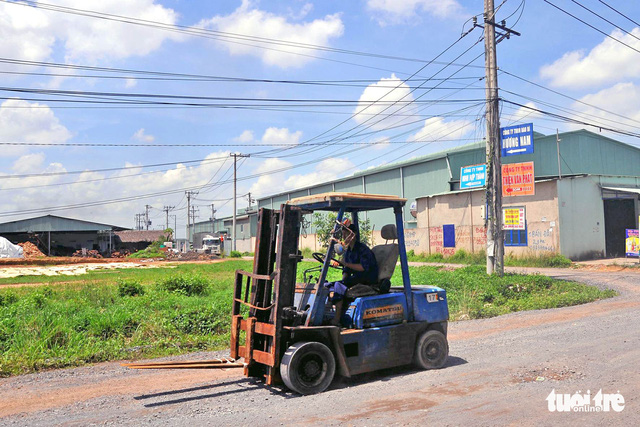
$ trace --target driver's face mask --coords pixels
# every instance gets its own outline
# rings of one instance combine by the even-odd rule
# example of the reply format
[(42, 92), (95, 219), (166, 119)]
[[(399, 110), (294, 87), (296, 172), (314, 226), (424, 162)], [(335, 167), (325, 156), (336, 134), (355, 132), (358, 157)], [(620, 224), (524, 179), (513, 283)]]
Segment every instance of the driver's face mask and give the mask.
[(334, 246), (335, 253), (338, 255), (342, 255), (344, 252), (344, 248), (342, 244), (338, 243), (337, 242)]

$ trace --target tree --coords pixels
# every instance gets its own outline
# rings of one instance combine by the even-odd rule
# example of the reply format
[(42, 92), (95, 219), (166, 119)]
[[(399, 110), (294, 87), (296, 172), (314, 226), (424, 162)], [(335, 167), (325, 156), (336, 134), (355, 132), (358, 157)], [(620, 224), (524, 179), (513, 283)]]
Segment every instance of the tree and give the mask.
[[(331, 236), (331, 234), (336, 223), (337, 215), (331, 212), (327, 214), (321, 213), (314, 213), (313, 225), (316, 230), (316, 235), (318, 240), (323, 248), (327, 249)], [(368, 245), (371, 243), (372, 231), (369, 219), (359, 221), (360, 241)]]

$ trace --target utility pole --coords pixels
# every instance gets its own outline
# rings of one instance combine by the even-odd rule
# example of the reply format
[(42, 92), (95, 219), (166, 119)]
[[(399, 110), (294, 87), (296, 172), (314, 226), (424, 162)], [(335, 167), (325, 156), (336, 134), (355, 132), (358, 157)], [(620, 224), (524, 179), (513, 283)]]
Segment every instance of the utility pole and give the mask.
[(210, 218), (211, 224), (211, 232), (214, 233), (215, 231), (215, 215), (216, 211), (215, 208), (215, 204), (211, 204), (211, 220)]
[(187, 203), (187, 230), (186, 235), (187, 243), (188, 245), (191, 239), (190, 234), (190, 229), (191, 223), (190, 223), (191, 201), (191, 196), (199, 194), (196, 192), (190, 191), (186, 191)]
[(254, 200), (251, 196), (251, 192), (248, 192), (248, 210), (251, 210), (251, 206)]
[(561, 141), (561, 139), (559, 137), (559, 132), (557, 128), (556, 143), (557, 141), (557, 152), (558, 172), (558, 179), (560, 179), (562, 178), (561, 171), (561, 163), (560, 158), (561, 160), (559, 144)]
[(145, 220), (146, 230), (149, 230), (149, 209), (152, 207), (149, 205), (145, 205)]
[[(196, 213), (198, 210), (199, 209), (195, 206), (191, 206), (191, 209), (192, 223), (194, 226), (195, 227)], [(195, 232), (195, 228), (194, 229)]]
[(486, 91), (486, 112), (487, 134), (486, 140), (487, 174), (486, 192), (488, 209), (487, 216), (487, 259), (486, 270), (487, 274), (497, 273), (499, 276), (503, 276), (503, 260), (504, 252), (502, 228), (502, 199), (501, 154), (499, 140), (500, 127), (499, 122), (499, 107), (497, 71), (496, 41), (494, 0), (484, 0), (484, 23), (485, 55)]
[(170, 215), (174, 220), (174, 233), (173, 237), (177, 242), (177, 215)]
[[(165, 230), (169, 228), (169, 212), (175, 208), (175, 206), (164, 206), (163, 209), (166, 215), (165, 228)], [(174, 230), (174, 234), (176, 232), (175, 228)]]
[[(497, 273), (501, 277), (504, 273), (504, 237), (502, 227), (502, 188), (499, 105), (496, 44), (513, 34), (519, 36), (521, 34), (506, 27), (506, 21), (496, 22), (495, 15), (494, 0), (484, 0), (484, 8), (485, 70), (486, 74), (486, 110), (487, 136), (486, 140), (487, 174), (486, 194), (487, 200), (487, 274)], [(500, 39), (496, 41), (496, 28), (501, 29)]]
[(249, 155), (245, 155), (238, 153), (233, 153), (229, 155), (234, 158), (234, 169), (233, 192), (233, 210), (232, 233), (232, 250), (235, 251), (236, 249), (236, 227), (237, 205), (237, 190), (236, 186), (237, 182), (237, 157), (249, 157)]

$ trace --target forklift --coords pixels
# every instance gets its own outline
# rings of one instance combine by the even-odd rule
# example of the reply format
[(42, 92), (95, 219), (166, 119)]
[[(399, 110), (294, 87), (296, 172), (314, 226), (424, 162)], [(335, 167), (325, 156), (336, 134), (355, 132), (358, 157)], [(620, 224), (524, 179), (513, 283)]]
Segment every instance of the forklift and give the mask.
[[(263, 378), (268, 386), (283, 382), (288, 388), (302, 395), (320, 393), (328, 388), (337, 373), (345, 377), (392, 367), (412, 364), (422, 369), (437, 369), (444, 366), (448, 357), (447, 327), (449, 317), (446, 290), (433, 286), (411, 287), (404, 237), (403, 209), (407, 199), (394, 196), (334, 192), (307, 196), (290, 200), (278, 210), (261, 208), (258, 213), (258, 228), (252, 272), (236, 270), (231, 322), (230, 357), (207, 361), (128, 364), (124, 366), (141, 369), (168, 368), (243, 368), (246, 376)], [(349, 214), (357, 231), (359, 213), (392, 208), (396, 223), (382, 226), (381, 237), (386, 243), (371, 248), (379, 267), (378, 284), (356, 285), (346, 292), (346, 310), (337, 314), (330, 300), (329, 289), (326, 285), (329, 268), (341, 268), (335, 257), (336, 243), (344, 229), (345, 216)], [(303, 271), (303, 283), (296, 283), (298, 263), (303, 259), (299, 248), (303, 215), (320, 211), (338, 213), (326, 253), (313, 253), (318, 265)], [(399, 261), (403, 287), (392, 287), (389, 282)], [(339, 326), (330, 325), (335, 316), (339, 316)]]

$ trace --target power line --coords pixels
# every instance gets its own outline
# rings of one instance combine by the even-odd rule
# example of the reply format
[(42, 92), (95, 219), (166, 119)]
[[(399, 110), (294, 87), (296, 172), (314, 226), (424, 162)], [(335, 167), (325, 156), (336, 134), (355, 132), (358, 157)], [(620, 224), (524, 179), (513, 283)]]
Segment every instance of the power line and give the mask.
[(60, 172), (48, 172), (36, 174), (3, 175), (0, 176), (4, 179), (23, 178), (54, 176), (78, 174), (86, 173), (107, 172), (125, 170), (171, 165), (182, 164), (188, 164), (200, 162), (200, 163), (207, 162), (205, 163), (221, 161), (226, 161), (226, 157), (221, 157), (217, 158), (203, 159), (183, 161), (162, 163), (146, 165), (130, 166), (115, 168), (109, 168), (89, 170), (80, 170)]
[(605, 130), (613, 132), (619, 134), (636, 138), (640, 138), (640, 133), (626, 131), (622, 130), (599, 125), (579, 120), (565, 116), (539, 109), (515, 102), (504, 99), (501, 100), (504, 102), (537, 112), (541, 114), (547, 115), (553, 117), (558, 118), (564, 121), (579, 124), (593, 127), (597, 128), (601, 130)]
[(608, 38), (609, 38), (633, 50), (638, 53), (640, 53), (640, 51), (634, 47), (610, 35), (585, 21), (569, 12), (556, 5), (552, 3), (548, 0), (542, 0), (546, 3), (568, 15), (578, 21), (589, 27)]
[(611, 6), (602, 0), (597, 0), (601, 3), (618, 14), (625, 18), (637, 26), (640, 26), (640, 23), (639, 23)]
[(535, 86), (565, 98), (589, 107), (599, 110), (626, 120), (632, 121), (640, 124), (640, 121), (634, 119), (614, 112), (603, 108), (596, 105), (585, 102), (581, 100), (562, 93), (535, 82), (529, 80), (504, 70), (505, 69), (501, 69), (502, 73)]
[(580, 7), (588, 11), (592, 14), (596, 16), (627, 34), (631, 36), (640, 41), (640, 38), (639, 38), (630, 32), (621, 27), (589, 8), (585, 6), (574, 0), (570, 0), (576, 4)]

